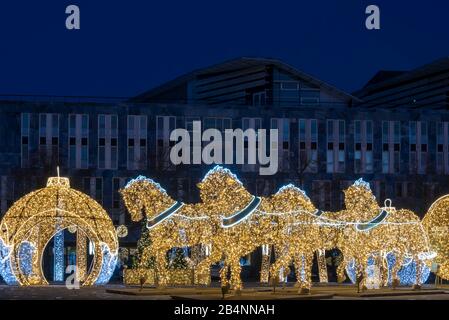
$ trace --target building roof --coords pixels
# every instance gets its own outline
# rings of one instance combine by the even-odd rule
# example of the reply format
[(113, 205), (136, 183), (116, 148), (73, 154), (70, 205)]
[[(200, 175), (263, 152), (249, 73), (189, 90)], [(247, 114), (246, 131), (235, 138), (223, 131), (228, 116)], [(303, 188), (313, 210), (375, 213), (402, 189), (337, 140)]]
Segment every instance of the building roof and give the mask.
[(404, 71), (384, 70), (380, 70), (370, 79), (364, 87), (365, 88), (375, 84), (383, 82), (389, 79), (394, 78), (407, 72), (408, 71)]
[(410, 71), (405, 72), (395, 71), (380, 71), (360, 90), (353, 93), (356, 96), (363, 99), (363, 97), (379, 91), (383, 90), (387, 87), (398, 86), (404, 83), (416, 81), (431, 75), (446, 72), (449, 70), (449, 57), (444, 57), (428, 64), (419, 67)]
[(329, 84), (291, 66), (277, 59), (256, 57), (241, 57), (203, 68), (195, 70), (186, 74), (180, 76), (168, 82), (164, 83), (137, 96), (130, 99), (130, 101), (139, 102), (144, 101), (164, 92), (203, 75), (214, 74), (258, 66), (275, 66), (309, 82), (318, 86), (325, 88), (330, 91), (349, 100), (361, 101), (358, 98)]

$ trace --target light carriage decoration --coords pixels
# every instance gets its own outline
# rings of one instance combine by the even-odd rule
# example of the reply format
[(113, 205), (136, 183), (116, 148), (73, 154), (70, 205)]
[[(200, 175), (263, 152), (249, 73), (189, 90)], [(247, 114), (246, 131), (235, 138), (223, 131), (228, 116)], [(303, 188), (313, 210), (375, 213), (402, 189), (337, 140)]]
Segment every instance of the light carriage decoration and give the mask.
[[(201, 202), (194, 204), (184, 204), (172, 199), (162, 187), (152, 180), (141, 176), (129, 182), (121, 192), (126, 206), (134, 221), (140, 221), (145, 216), (152, 243), (145, 248), (140, 260), (141, 266), (151, 257), (155, 258), (155, 271), (158, 285), (165, 286), (173, 282), (167, 269), (167, 251), (173, 248), (191, 248), (192, 255), (187, 258), (193, 271), (194, 284), (210, 284), (210, 265), (219, 262), (223, 265), (220, 274), (222, 286), (228, 285), (238, 292), (242, 287), (240, 258), (262, 247), (261, 282), (267, 282), (271, 279), (283, 280), (293, 262), (296, 273), (297, 285), (301, 292), (309, 292), (311, 285), (311, 271), (314, 254), (317, 254), (321, 282), (327, 282), (325, 251), (337, 248), (342, 252), (343, 261), (338, 268), (339, 280), (344, 280), (346, 271), (352, 281), (363, 280), (367, 287), (373, 287), (373, 281), (380, 285), (397, 284), (408, 284), (419, 285), (425, 281), (429, 273), (428, 267), (435, 255), (431, 250), (427, 235), (419, 219), (413, 212), (406, 210), (397, 210), (389, 205), (380, 208), (367, 183), (360, 179), (345, 191), (345, 210), (338, 212), (324, 212), (317, 209), (303, 191), (292, 185), (287, 185), (270, 197), (256, 197), (250, 194), (236, 176), (227, 169), (217, 166), (209, 172), (199, 184)], [(271, 264), (271, 255), (275, 256), (275, 262)]]
[[(86, 195), (76, 190), (70, 188), (69, 179), (59, 177), (49, 178), (46, 187), (27, 194), (16, 202), (6, 213), (0, 223), (0, 273), (7, 284), (24, 286), (31, 285), (45, 285), (49, 283), (44, 275), (42, 268), (43, 253), (48, 243), (54, 238), (55, 264), (54, 272), (58, 274), (58, 280), (62, 282), (65, 271), (63, 260), (64, 244), (63, 231), (68, 228), (70, 232), (76, 233), (76, 261), (78, 277), (84, 286), (104, 284), (108, 282), (116, 266), (118, 247), (116, 231), (106, 211), (95, 201)], [(89, 267), (87, 263), (87, 244), (89, 240), (94, 250), (93, 264)]]

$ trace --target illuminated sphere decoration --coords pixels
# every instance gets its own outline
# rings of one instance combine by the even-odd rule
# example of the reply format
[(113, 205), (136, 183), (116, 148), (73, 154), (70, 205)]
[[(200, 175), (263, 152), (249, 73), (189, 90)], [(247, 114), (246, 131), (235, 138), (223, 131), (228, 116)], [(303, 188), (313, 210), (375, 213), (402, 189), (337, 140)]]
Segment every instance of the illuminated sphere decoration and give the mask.
[(123, 238), (127, 236), (128, 234), (128, 230), (126, 226), (125, 225), (121, 225), (117, 227), (116, 231), (117, 235), (119, 238)]
[(48, 179), (46, 187), (27, 194), (14, 203), (4, 216), (0, 224), (0, 274), (8, 284), (18, 284), (22, 286), (35, 285), (44, 285), (49, 284), (43, 273), (42, 266), (43, 253), (47, 245), (54, 236), (69, 228), (76, 231), (78, 237), (84, 241), (77, 241), (77, 251), (87, 254), (85, 249), (87, 238), (94, 246), (94, 257), (91, 267), (87, 268), (86, 264), (87, 258), (77, 257), (77, 268), (91, 271), (82, 280), (84, 286), (104, 284), (108, 282), (115, 268), (118, 250), (118, 242), (116, 231), (110, 218), (102, 206), (85, 194), (71, 188), (68, 178), (53, 177)]

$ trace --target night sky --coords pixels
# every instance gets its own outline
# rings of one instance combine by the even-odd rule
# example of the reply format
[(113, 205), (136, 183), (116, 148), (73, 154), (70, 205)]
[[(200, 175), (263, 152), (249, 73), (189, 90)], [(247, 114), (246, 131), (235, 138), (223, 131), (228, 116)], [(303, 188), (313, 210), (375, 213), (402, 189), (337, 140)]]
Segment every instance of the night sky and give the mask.
[[(410, 1), (398, 0), (375, 1), (345, 0), (288, 1), (282, 0), (184, 0), (180, 1), (162, 0), (129, 0), (125, 1), (97, 0), (2, 0), (0, 4), (0, 94), (26, 94), (130, 97), (191, 70), (242, 56), (256, 56), (277, 58), (351, 93), (361, 87), (380, 69), (407, 70), (449, 55), (449, 0)], [(365, 7), (370, 4), (379, 5), (381, 12), (381, 31), (368, 31), (365, 27)], [(70, 4), (79, 5), (81, 12), (81, 31), (70, 31), (65, 28), (65, 8)]]

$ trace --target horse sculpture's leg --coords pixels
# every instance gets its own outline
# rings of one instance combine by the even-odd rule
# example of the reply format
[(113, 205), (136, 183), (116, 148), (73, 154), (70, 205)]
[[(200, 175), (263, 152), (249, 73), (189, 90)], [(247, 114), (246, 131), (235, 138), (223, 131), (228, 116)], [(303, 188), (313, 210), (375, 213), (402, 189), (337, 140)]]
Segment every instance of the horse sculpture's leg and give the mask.
[(166, 251), (164, 250), (160, 250), (155, 253), (155, 263), (156, 277), (156, 281), (155, 281), (157, 286), (163, 288), (167, 286), (168, 282), (168, 275), (166, 263)]
[(196, 268), (195, 277), (195, 284), (209, 285), (211, 280), (210, 273), (210, 265), (220, 260), (221, 256), (221, 252), (216, 250), (212, 250), (209, 254), (209, 256), (207, 256), (202, 260), (199, 262)]
[(228, 275), (228, 271), (229, 267), (227, 262), (227, 258), (225, 257), (223, 260), (223, 266), (221, 270), (220, 271), (220, 275), (221, 285), (222, 287), (226, 287), (228, 285), (228, 281), (227, 277)]
[(309, 293), (311, 286), (311, 271), (313, 260), (313, 254), (307, 253), (301, 253), (296, 255), (294, 259), (296, 274), (297, 279), (297, 283), (299, 286), (299, 293)]
[(276, 259), (272, 266), (270, 268), (270, 279), (274, 279), (276, 278), (278, 279), (278, 283), (281, 279), (280, 274), (281, 268), (287, 269), (289, 264), (291, 260), (291, 257), (289, 252), (286, 248), (282, 250), (278, 247), (276, 247), (275, 250)]
[(403, 256), (401, 255), (396, 255), (395, 263), (394, 264), (391, 271), (392, 283), (392, 287), (395, 288), (399, 286), (400, 284), (398, 273), (401, 268), (403, 259)]
[(236, 294), (240, 294), (240, 292), (242, 288), (241, 274), (241, 270), (240, 259), (236, 259), (230, 262), (231, 275), (230, 280), (230, 284), (233, 290), (235, 290)]
[(415, 283), (413, 287), (415, 289), (420, 289), (422, 284), (422, 280), (423, 264), (422, 262), (417, 255), (415, 256), (414, 257), (414, 261), (416, 265), (416, 272), (415, 279)]
[(356, 258), (355, 261), (356, 278), (357, 292), (358, 292), (362, 291), (366, 289), (366, 286), (364, 285), (366, 277), (366, 272), (367, 260), (364, 256), (360, 258)]
[(346, 279), (345, 268), (349, 261), (348, 260), (346, 257), (346, 255), (342, 254), (343, 257), (340, 263), (338, 264), (336, 272), (337, 272), (337, 282), (339, 283), (343, 283)]
[(266, 245), (266, 250), (265, 254), (263, 251), (262, 256), (261, 266), (260, 277), (260, 282), (263, 283), (268, 283), (269, 281), (270, 267), (271, 251), (272, 251), (269, 245)]

